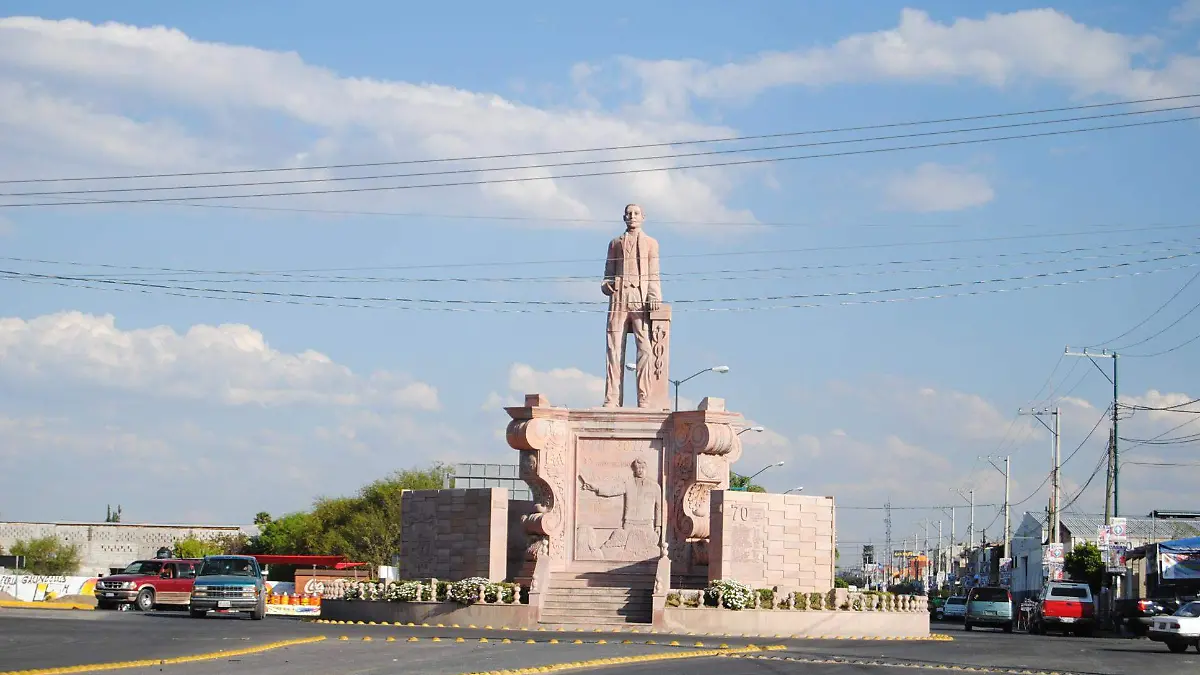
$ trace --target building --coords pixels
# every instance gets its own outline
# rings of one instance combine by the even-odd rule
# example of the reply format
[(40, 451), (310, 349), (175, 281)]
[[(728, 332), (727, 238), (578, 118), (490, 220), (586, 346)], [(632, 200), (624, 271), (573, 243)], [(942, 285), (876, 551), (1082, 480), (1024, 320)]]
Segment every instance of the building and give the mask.
[[(1011, 547), (1012, 559), (1012, 593), (1018, 602), (1040, 591), (1047, 576), (1055, 576), (1055, 567), (1044, 560), (1044, 545), (1049, 541), (1045, 514), (1026, 513), (1014, 533)], [(1125, 518), (1128, 548), (1200, 535), (1200, 519)], [(1071, 514), (1061, 515), (1059, 541), (1063, 543), (1064, 552), (1069, 552), (1078, 544), (1086, 542), (1097, 543), (1100, 531), (1105, 523), (1103, 516)]]
[(85, 576), (108, 575), (113, 568), (122, 568), (136, 559), (153, 558), (160, 548), (173, 546), (176, 541), (188, 538), (209, 539), (221, 536), (244, 534), (250, 536), (258, 533), (254, 527), (156, 524), (97, 523), (0, 522), (0, 547), (9, 552), (17, 541), (53, 536), (66, 543), (79, 545), (82, 562), (77, 574)]

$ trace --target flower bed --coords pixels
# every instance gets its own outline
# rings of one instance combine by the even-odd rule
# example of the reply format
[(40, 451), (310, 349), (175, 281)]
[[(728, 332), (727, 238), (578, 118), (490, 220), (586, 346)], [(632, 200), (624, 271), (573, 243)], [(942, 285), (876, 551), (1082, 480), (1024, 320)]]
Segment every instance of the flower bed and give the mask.
[(492, 581), (478, 577), (473, 577), (455, 582), (434, 579), (391, 582), (359, 582), (348, 584), (339, 599), (330, 599), (322, 601), (321, 618), (333, 621), (392, 623), (433, 623), (506, 627), (528, 627), (533, 623), (531, 609), (519, 585)]
[(767, 636), (779, 635), (877, 638), (919, 638), (929, 636), (929, 619), (925, 597), (868, 591), (850, 592), (845, 589), (834, 589), (824, 593), (789, 592), (776, 588), (755, 588), (729, 579), (712, 583), (704, 590), (672, 590), (667, 596), (664, 620), (666, 629), (693, 632), (739, 634)]

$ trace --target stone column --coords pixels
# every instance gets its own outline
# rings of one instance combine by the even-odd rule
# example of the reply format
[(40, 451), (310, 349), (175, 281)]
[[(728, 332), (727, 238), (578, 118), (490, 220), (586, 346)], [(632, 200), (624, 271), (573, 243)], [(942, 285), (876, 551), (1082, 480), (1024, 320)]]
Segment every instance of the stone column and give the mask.
[(649, 332), (651, 345), (651, 369), (649, 398), (646, 407), (650, 409), (663, 410), (673, 410), (673, 401), (669, 376), (671, 317), (671, 307), (663, 303), (659, 309), (650, 312)]
[(524, 530), (530, 536), (524, 563), (517, 579), (530, 584), (532, 605), (534, 594), (545, 589), (540, 581), (547, 580), (550, 571), (564, 569), (567, 560), (566, 529), (571, 520), (569, 491), (574, 479), (573, 463), (569, 455), (569, 411), (564, 408), (552, 408), (544, 395), (526, 395), (525, 406), (505, 409), (512, 418), (506, 430), (508, 444), (520, 452), (519, 475), (530, 487), (534, 503), (534, 512), (523, 517)]
[(730, 465), (740, 457), (742, 448), (737, 429), (743, 419), (740, 414), (726, 411), (723, 398), (705, 398), (697, 410), (673, 413), (667, 466), (668, 512), (672, 515), (668, 541), (673, 575), (701, 583), (707, 580), (710, 498), (712, 489), (728, 489)]

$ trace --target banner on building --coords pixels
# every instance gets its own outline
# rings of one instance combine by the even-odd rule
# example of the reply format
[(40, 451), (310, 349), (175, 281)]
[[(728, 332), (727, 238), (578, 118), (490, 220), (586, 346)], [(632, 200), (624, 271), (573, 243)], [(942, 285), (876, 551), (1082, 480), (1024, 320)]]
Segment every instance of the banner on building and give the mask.
[(1113, 517), (1109, 526), (1110, 534), (1110, 538), (1112, 542), (1117, 543), (1128, 541), (1127, 528), (1127, 522), (1126, 518), (1120, 517)]
[(1109, 572), (1121, 572), (1126, 570), (1126, 555), (1129, 548), (1127, 543), (1112, 543), (1106, 551), (1106, 564)]
[(1045, 566), (1045, 578), (1049, 581), (1062, 581), (1064, 578), (1064, 568), (1062, 562), (1058, 563), (1051, 563)]
[(1161, 575), (1164, 580), (1200, 580), (1200, 553), (1178, 553), (1160, 552), (1160, 567)]
[(999, 562), (999, 578), (1000, 586), (1007, 588), (1011, 587), (1012, 575), (1012, 558), (1001, 558)]

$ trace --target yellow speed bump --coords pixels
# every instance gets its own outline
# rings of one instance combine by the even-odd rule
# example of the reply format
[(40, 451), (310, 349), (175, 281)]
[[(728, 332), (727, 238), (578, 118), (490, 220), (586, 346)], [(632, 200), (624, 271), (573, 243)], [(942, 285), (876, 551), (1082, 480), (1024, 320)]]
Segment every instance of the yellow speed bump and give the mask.
[(576, 661), (498, 671), (489, 671), (464, 674), (469, 675), (529, 675), (552, 672), (657, 661), (697, 658), (731, 654), (741, 654), (759, 650), (747, 647), (731, 651), (711, 650), (701, 650), (659, 653), (642, 655), (603, 658), (586, 661)]
[(33, 669), (7, 672), (3, 675), (56, 675), (62, 673), (75, 673), (105, 671), (134, 668), (143, 668), (167, 665), (174, 665), (228, 658), (260, 653), (286, 647), (315, 643), (325, 640), (325, 635), (274, 642), (235, 650), (226, 650), (188, 656), (171, 658), (89, 664), (65, 667)]

